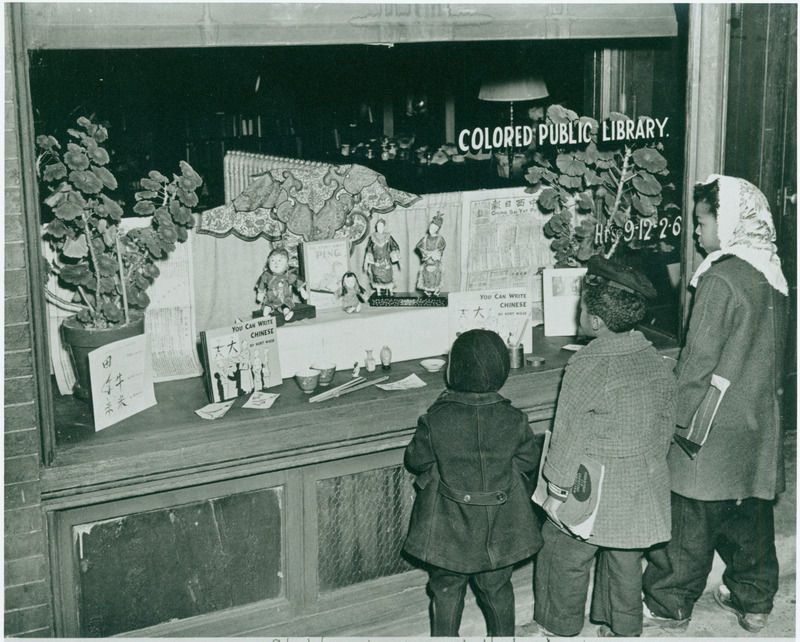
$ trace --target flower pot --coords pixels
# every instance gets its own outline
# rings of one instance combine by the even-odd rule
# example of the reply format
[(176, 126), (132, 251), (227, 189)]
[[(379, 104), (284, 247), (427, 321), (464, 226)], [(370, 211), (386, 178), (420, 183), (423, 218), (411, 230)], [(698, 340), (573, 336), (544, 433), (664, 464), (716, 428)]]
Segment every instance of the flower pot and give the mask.
[(131, 323), (105, 328), (86, 327), (73, 316), (64, 320), (61, 326), (62, 340), (70, 356), (75, 373), (76, 381), (73, 390), (74, 396), (87, 401), (91, 401), (91, 389), (88, 354), (95, 349), (114, 342), (136, 336), (144, 333), (144, 315), (138, 312), (131, 311)]

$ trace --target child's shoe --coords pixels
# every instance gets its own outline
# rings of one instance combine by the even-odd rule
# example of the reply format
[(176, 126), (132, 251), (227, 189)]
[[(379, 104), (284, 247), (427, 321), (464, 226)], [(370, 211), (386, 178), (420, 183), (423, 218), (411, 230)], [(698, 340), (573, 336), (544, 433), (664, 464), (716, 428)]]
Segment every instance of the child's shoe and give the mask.
[(645, 603), (643, 603), (643, 628), (651, 628), (656, 627), (667, 630), (685, 631), (688, 627), (691, 618), (677, 619), (658, 616), (651, 612)]
[(628, 637), (615, 633), (607, 624), (601, 624), (598, 630), (598, 637)]
[(749, 632), (754, 633), (758, 632), (766, 626), (768, 619), (768, 614), (752, 613), (747, 613), (737, 608), (732, 602), (730, 590), (724, 585), (719, 585), (714, 592), (714, 598), (720, 607), (736, 615), (740, 626)]
[(535, 638), (543, 637), (545, 638), (562, 637), (548, 630), (537, 622), (533, 621), (533, 625), (530, 634), (531, 637), (537, 637)]

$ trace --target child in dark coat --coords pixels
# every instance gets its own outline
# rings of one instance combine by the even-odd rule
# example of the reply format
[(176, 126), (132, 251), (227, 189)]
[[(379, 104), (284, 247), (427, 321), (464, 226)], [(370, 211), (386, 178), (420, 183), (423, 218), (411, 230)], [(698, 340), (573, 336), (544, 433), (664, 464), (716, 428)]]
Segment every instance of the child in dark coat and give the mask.
[(538, 524), (522, 474), (536, 469), (540, 453), (525, 415), (497, 392), (507, 380), (510, 367), (508, 349), (498, 334), (485, 330), (471, 330), (459, 336), (451, 348), (447, 371), (447, 388), (419, 420), (417, 430), (405, 453), (405, 465), (416, 474), (417, 493), (404, 550), (429, 565), (433, 636), (458, 636), (467, 585), (471, 584), (486, 617), (488, 635), (509, 637), (515, 634), (514, 592), (511, 582), (513, 564), (533, 555), (541, 546)]

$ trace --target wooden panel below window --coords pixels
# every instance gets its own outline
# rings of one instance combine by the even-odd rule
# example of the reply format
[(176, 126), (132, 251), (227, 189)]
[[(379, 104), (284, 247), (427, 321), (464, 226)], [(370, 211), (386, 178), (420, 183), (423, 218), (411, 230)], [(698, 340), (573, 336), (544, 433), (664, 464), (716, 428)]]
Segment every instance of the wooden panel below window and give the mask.
[(73, 527), (74, 554), (78, 567), (80, 636), (102, 637), (263, 600), (280, 597), (283, 591), (281, 489), (271, 488), (134, 514)]
[(320, 593), (407, 571), (412, 568), (401, 556), (401, 549), (406, 533), (414, 498), (412, 482), (413, 477), (400, 466), (395, 466), (317, 481), (319, 545), (318, 578)]

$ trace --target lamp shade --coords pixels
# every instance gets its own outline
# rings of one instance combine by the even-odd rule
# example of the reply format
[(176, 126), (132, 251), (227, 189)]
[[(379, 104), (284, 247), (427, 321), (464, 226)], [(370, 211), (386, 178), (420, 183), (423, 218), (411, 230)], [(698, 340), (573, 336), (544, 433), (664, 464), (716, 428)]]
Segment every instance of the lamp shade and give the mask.
[(520, 77), (483, 81), (478, 98), (482, 100), (491, 101), (518, 102), (543, 98), (549, 95), (545, 82), (540, 78)]

